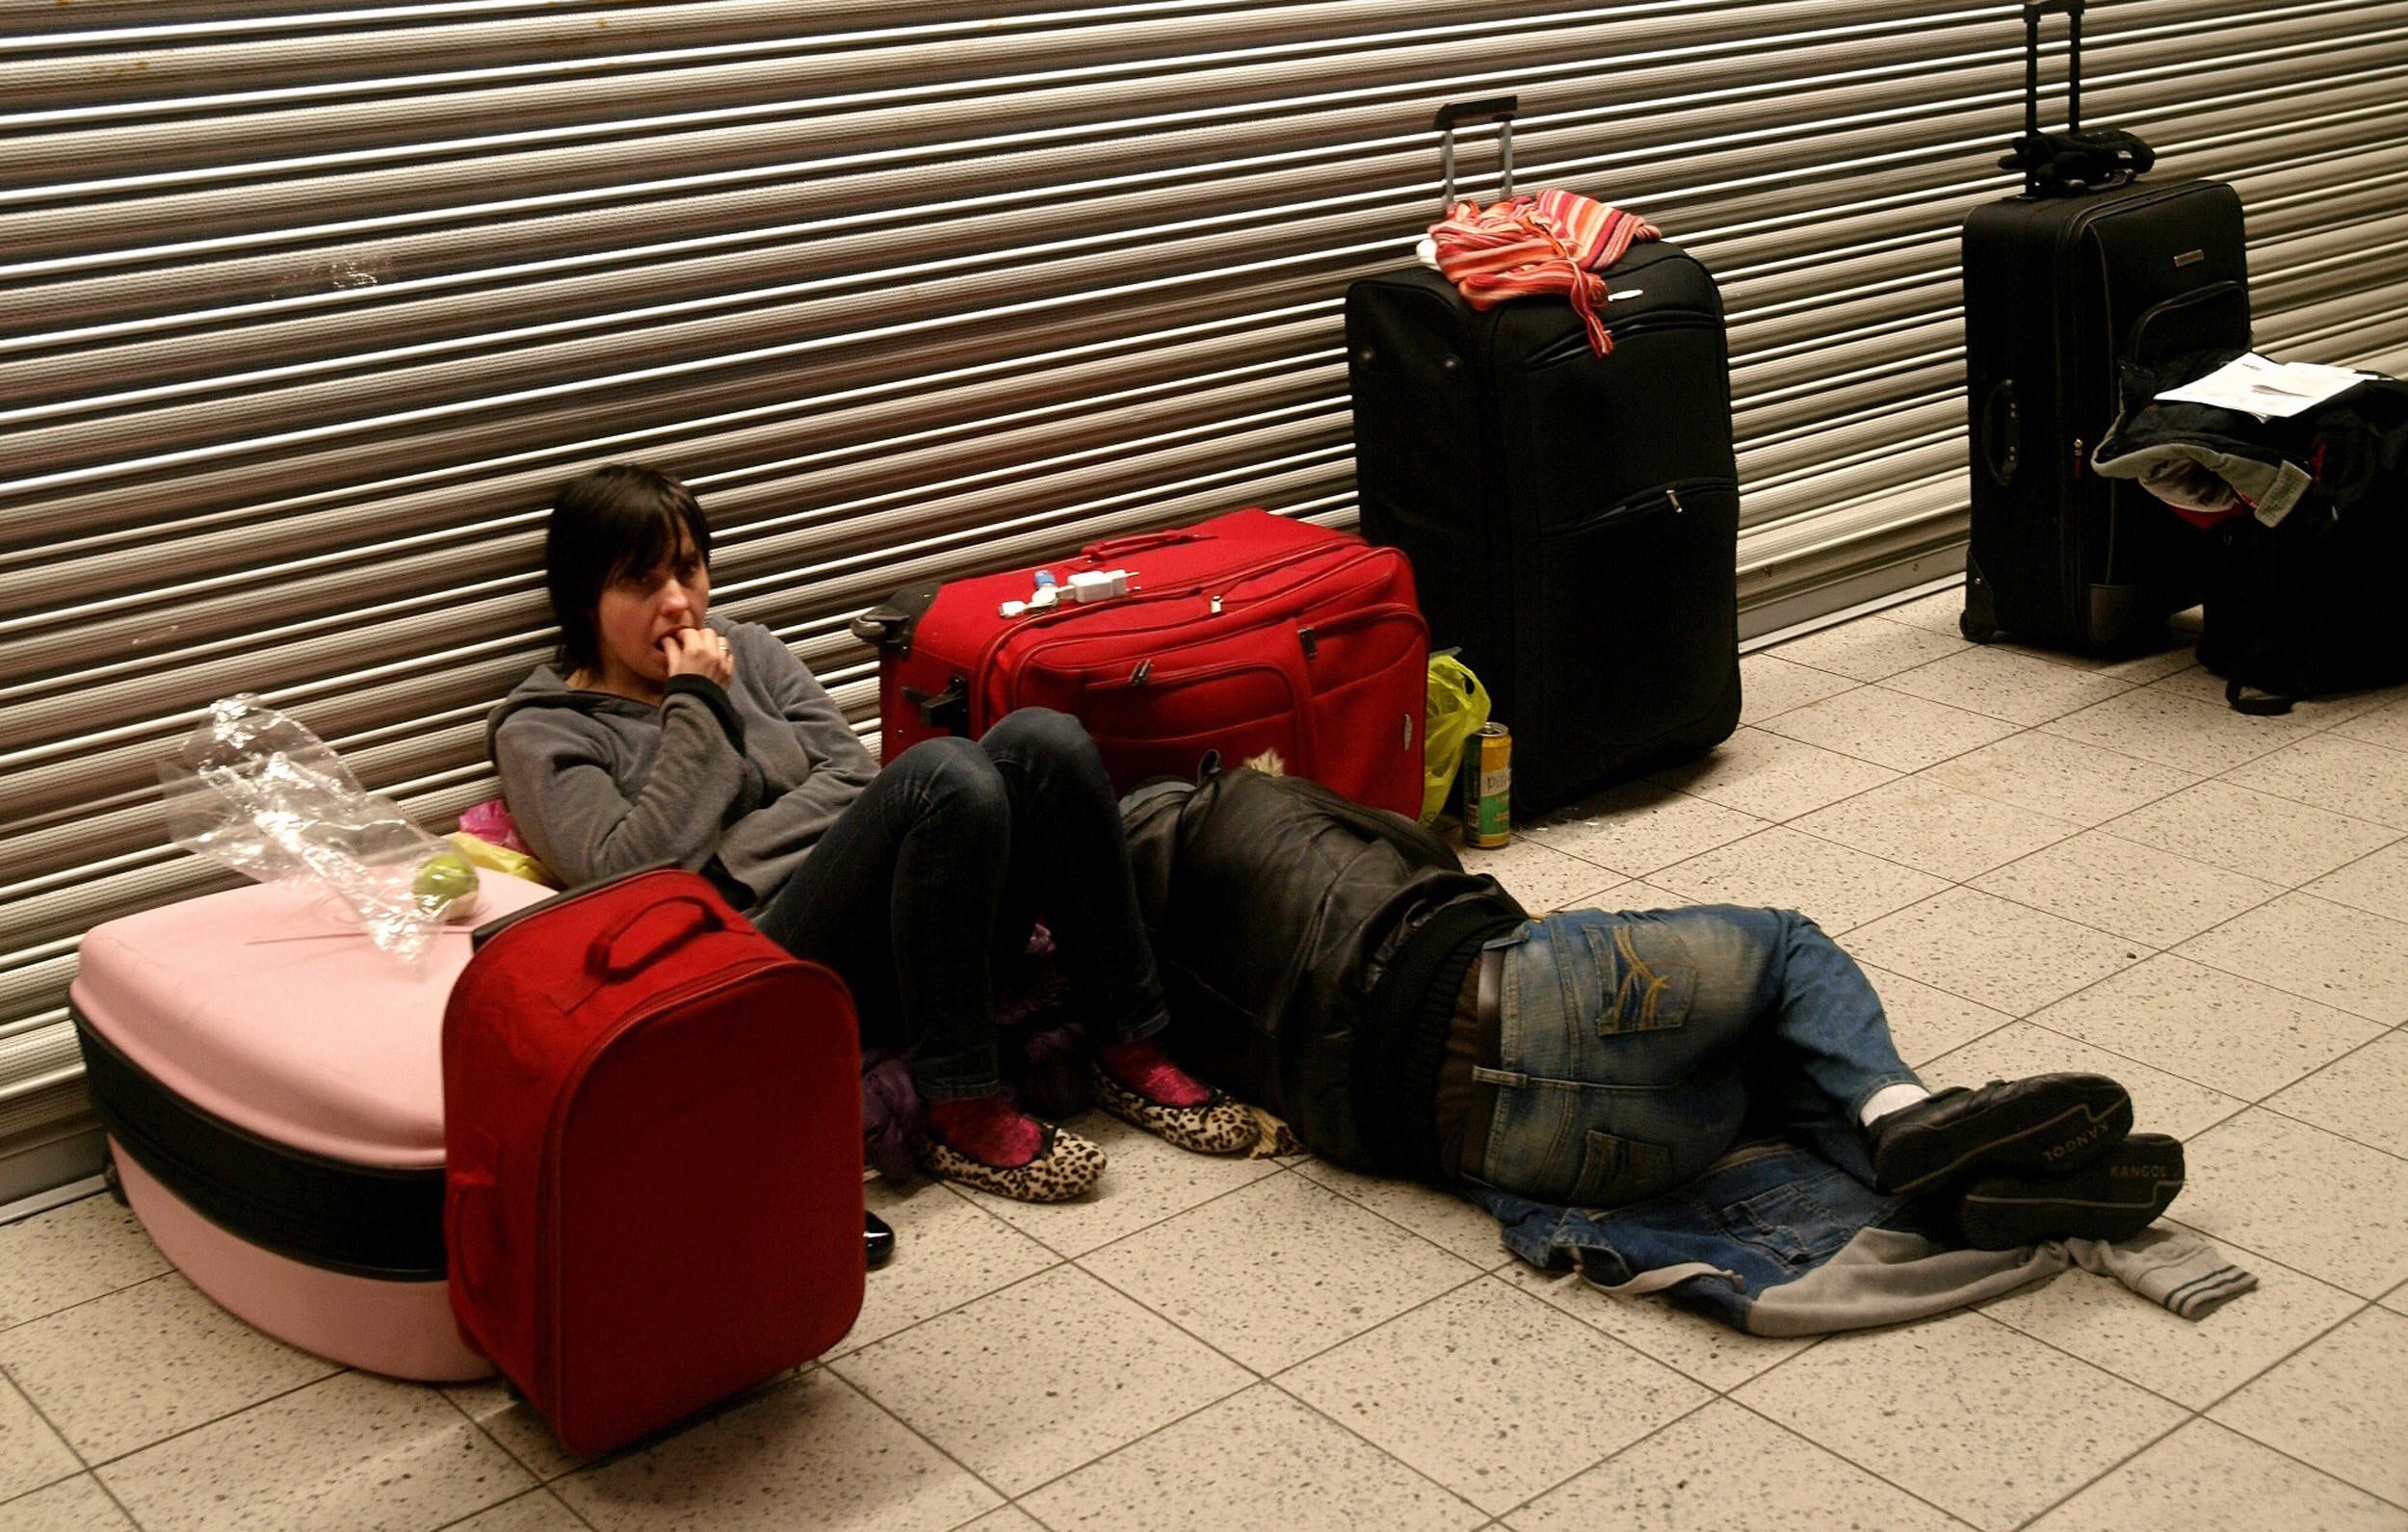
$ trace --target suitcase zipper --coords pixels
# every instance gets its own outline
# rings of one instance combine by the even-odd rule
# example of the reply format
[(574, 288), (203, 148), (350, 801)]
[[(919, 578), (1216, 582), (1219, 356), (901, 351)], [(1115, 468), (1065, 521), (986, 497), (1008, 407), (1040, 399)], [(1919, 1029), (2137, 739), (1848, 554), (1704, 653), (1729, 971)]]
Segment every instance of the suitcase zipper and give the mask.
[(1693, 498), (1701, 492), (1736, 488), (1734, 480), (1706, 477), (1676, 480), (1665, 486), (1618, 503), (1581, 520), (1545, 529), (1546, 537), (1569, 536), (1586, 532), (1611, 523), (1643, 514), (1666, 504), (1676, 515), (1687, 512), (1682, 497), (1685, 491)]

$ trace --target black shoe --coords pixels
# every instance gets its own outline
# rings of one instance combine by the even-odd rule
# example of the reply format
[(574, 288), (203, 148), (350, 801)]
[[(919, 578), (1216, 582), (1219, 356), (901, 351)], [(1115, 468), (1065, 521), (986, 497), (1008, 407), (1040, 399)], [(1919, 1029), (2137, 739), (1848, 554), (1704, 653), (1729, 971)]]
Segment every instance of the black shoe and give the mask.
[(2053, 1239), (2086, 1238), (2113, 1242), (2133, 1238), (2163, 1213), (2186, 1184), (2183, 1143), (2165, 1134), (2133, 1134), (2068, 1176), (1990, 1176), (1970, 1183), (1957, 1203), (1957, 1222), (1969, 1245), (1981, 1249), (2012, 1249)]
[(1881, 1190), (1901, 1194), (1934, 1189), (1947, 1181), (1978, 1170), (2057, 1174), (2076, 1169), (2121, 1141), (2133, 1124), (2132, 1106), (2126, 1089), (2107, 1077), (2084, 1074), (2053, 1074), (1991, 1083), (1976, 1091), (1956, 1087), (1879, 1118), (1871, 1128), (1873, 1164)]
[(895, 1250), (896, 1236), (891, 1227), (876, 1213), (865, 1211), (865, 1244), (866, 1265), (868, 1269), (877, 1269), (887, 1262)]

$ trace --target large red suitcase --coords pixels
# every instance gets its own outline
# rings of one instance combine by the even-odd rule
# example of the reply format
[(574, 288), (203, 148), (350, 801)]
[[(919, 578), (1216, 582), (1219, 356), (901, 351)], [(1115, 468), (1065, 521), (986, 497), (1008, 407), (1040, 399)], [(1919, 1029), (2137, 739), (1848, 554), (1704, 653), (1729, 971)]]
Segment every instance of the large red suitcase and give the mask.
[(882, 752), (889, 761), (915, 742), (950, 733), (977, 737), (1013, 709), (1040, 705), (1079, 716), (1096, 740), (1118, 792), (1153, 775), (1191, 776), (1208, 751), (1232, 763), (1275, 750), (1287, 768), (1371, 805), (1417, 817), (1422, 800), (1427, 635), (1405, 557), (1354, 536), (1249, 508), (1183, 529), (1090, 544), (1077, 558), (1047, 565), (1066, 593), (1079, 574), (1127, 571), (1127, 594), (1003, 615), (1003, 604), (1033, 596), (1034, 569), (907, 587), (854, 621), (855, 634), (879, 645)]
[(699, 876), (672, 869), (647, 871), (547, 901), (488, 927), (451, 994), (442, 1032), (448, 1158), (445, 1213), (452, 1306), (463, 1336), (520, 1389), (568, 1447), (590, 1453), (621, 1444), (823, 1352), (851, 1327), (864, 1294), (858, 1046), (850, 996), (828, 970), (794, 959), (752, 928)]

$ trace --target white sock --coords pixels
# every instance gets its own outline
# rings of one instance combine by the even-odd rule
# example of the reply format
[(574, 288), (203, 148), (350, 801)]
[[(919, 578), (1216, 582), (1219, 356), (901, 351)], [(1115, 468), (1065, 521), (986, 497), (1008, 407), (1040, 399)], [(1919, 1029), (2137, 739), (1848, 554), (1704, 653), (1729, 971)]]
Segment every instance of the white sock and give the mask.
[(1920, 1083), (1900, 1082), (1881, 1088), (1866, 1101), (1860, 1114), (1862, 1124), (1869, 1129), (1881, 1117), (1928, 1099), (1931, 1093)]

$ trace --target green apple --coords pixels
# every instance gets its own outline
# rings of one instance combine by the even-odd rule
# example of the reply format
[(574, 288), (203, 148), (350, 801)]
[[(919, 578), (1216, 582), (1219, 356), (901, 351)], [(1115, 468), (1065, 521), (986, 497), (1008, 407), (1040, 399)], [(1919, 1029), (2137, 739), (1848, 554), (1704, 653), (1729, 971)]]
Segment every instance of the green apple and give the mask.
[(434, 909), (446, 908), (456, 900), (474, 896), (479, 887), (478, 875), (473, 866), (459, 853), (447, 851), (432, 855), (420, 865), (413, 879), (412, 894), (419, 901)]

